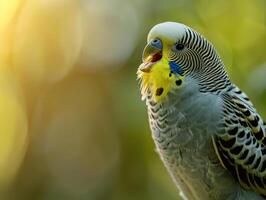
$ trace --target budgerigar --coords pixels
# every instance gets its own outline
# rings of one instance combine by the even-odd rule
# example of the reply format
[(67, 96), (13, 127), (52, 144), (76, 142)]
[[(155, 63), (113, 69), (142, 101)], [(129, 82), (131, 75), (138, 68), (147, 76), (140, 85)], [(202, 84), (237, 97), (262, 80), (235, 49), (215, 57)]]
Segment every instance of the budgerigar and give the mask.
[(245, 93), (232, 83), (226, 71), (223, 63), (213, 45), (199, 33), (187, 26), (179, 23), (167, 22), (154, 26), (149, 32), (146, 46), (143, 53), (143, 62), (138, 69), (137, 73), (141, 83), (141, 95), (146, 102), (152, 135), (158, 152), (169, 173), (185, 199), (194, 200), (255, 200), (264, 199), (266, 195), (266, 124), (256, 110)]

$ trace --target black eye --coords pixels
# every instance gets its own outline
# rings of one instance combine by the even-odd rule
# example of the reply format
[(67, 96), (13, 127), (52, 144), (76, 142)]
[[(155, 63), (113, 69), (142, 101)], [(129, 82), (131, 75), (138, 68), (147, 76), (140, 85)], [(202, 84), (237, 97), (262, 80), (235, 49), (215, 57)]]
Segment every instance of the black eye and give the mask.
[(179, 51), (183, 50), (185, 46), (183, 44), (179, 43), (175, 45), (174, 49), (178, 51)]

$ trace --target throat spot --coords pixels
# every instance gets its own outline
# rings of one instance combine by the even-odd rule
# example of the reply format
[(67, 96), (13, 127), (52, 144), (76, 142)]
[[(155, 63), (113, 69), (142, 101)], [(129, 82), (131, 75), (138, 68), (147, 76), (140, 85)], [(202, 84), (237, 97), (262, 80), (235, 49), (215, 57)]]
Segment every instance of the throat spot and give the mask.
[(156, 91), (156, 96), (161, 96), (164, 91), (164, 89), (162, 88), (157, 88)]
[(177, 86), (181, 86), (182, 82), (182, 80), (180, 79), (176, 80), (175, 82)]

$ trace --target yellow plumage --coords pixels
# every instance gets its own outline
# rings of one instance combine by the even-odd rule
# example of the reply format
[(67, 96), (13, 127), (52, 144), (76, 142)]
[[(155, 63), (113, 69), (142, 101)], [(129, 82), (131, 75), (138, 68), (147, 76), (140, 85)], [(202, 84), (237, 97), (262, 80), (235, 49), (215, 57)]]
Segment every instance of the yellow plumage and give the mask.
[[(138, 73), (138, 77), (142, 80), (141, 83), (141, 88), (142, 96), (145, 98), (149, 89), (152, 95), (153, 101), (158, 102), (165, 98), (169, 91), (174, 88), (178, 88), (177, 87), (175, 83), (176, 77), (172, 75), (171, 74), (170, 66), (169, 65), (167, 60), (163, 57), (161, 60), (154, 64), (152, 68), (151, 69), (150, 73), (144, 73), (139, 70)], [(163, 92), (159, 95), (158, 96), (157, 90), (159, 89), (162, 88)], [(178, 77), (181, 78), (181, 77), (182, 76)]]

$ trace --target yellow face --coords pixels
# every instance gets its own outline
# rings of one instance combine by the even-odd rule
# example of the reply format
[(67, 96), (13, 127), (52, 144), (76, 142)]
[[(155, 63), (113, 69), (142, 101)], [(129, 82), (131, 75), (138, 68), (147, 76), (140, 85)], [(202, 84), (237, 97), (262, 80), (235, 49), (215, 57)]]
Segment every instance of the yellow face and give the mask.
[(144, 99), (147, 95), (147, 92), (150, 91), (153, 101), (158, 102), (162, 101), (167, 95), (170, 91), (178, 88), (182, 86), (183, 77), (179, 74), (173, 72), (169, 64), (169, 55), (172, 47), (175, 43), (167, 42), (160, 40), (161, 44), (152, 44), (157, 39), (153, 39), (145, 48), (143, 54), (143, 63), (139, 67), (137, 74), (141, 81), (141, 92)]

